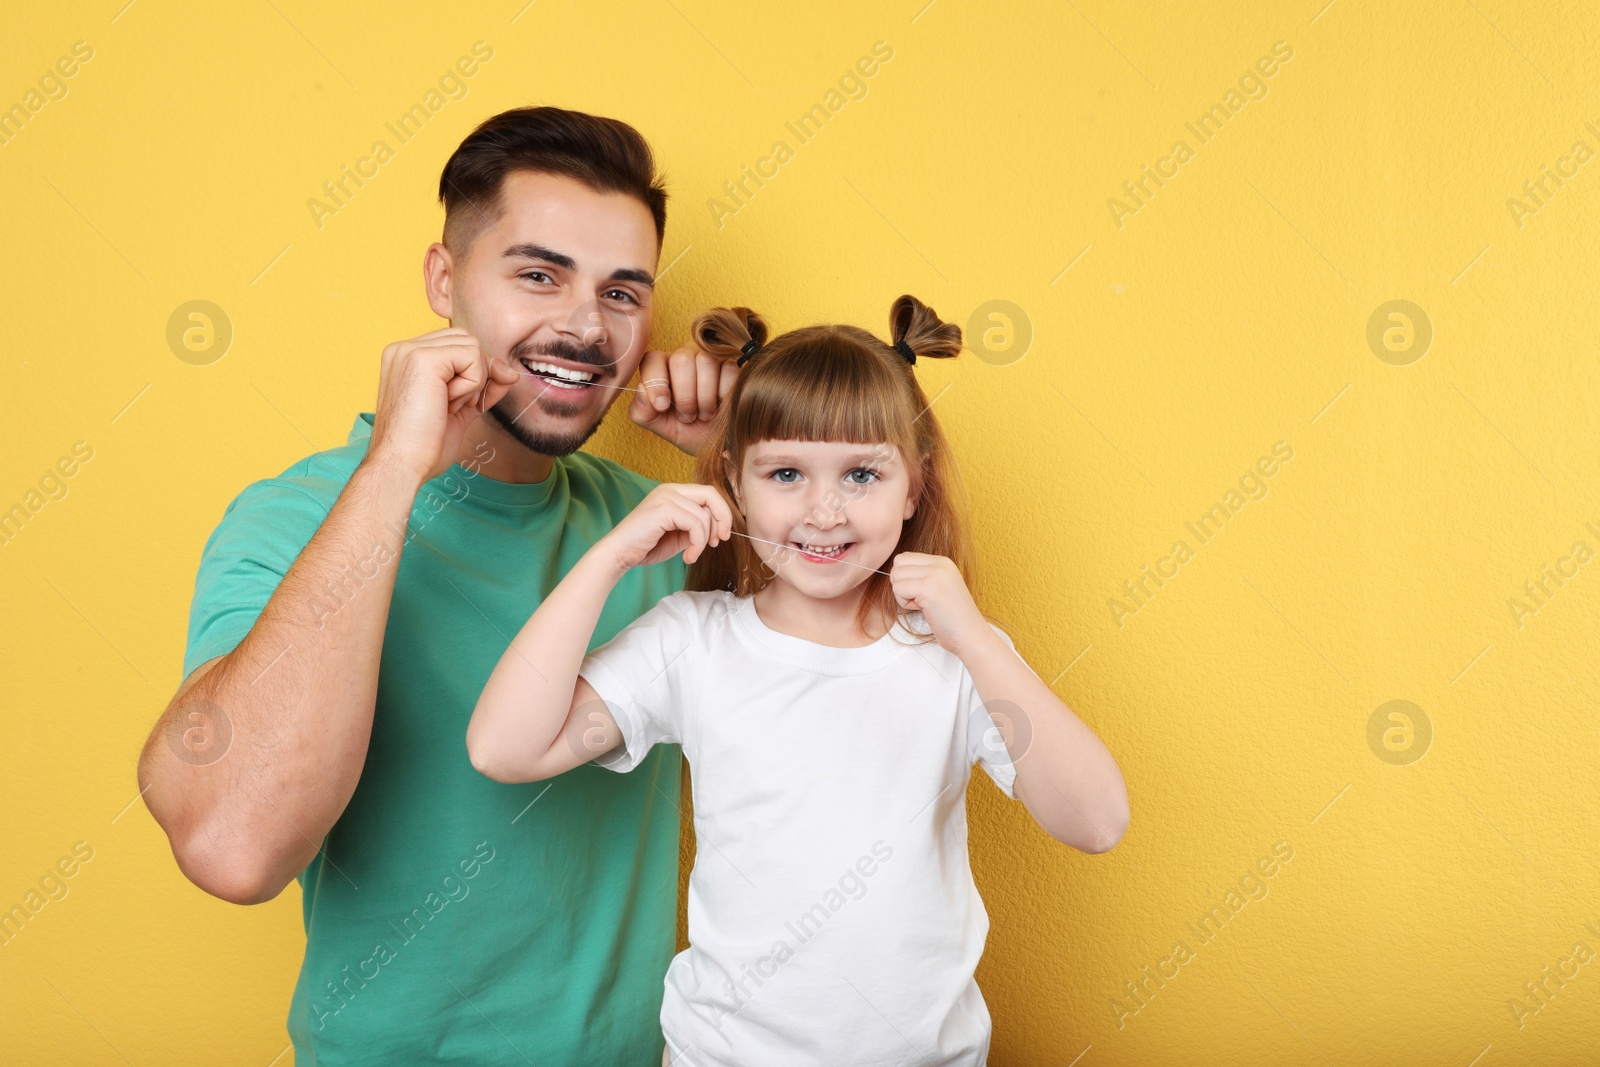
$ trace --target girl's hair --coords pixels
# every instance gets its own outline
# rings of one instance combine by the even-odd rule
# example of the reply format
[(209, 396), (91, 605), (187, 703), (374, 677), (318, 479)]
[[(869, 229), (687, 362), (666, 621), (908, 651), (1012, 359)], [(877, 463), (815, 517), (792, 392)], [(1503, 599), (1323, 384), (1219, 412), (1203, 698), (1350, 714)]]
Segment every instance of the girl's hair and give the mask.
[[(691, 333), (705, 353), (730, 358), (754, 351), (711, 424), (696, 461), (696, 480), (718, 488), (734, 513), (733, 530), (748, 533), (732, 487), (749, 448), (767, 439), (897, 445), (910, 477), (910, 494), (918, 501), (914, 514), (904, 525), (895, 550), (941, 555), (953, 560), (970, 590), (976, 576), (964, 492), (952, 453), (909, 360), (894, 347), (902, 341), (916, 357), (954, 358), (963, 348), (960, 327), (941, 321), (932, 309), (913, 296), (902, 295), (891, 304), (889, 343), (854, 325), (813, 325), (787, 332), (769, 341), (766, 320), (747, 307), (713, 308), (698, 316)], [(756, 593), (776, 577), (747, 537), (734, 537), (706, 550), (688, 567), (686, 590), (728, 590), (741, 597)], [(887, 575), (874, 573), (867, 577), (856, 622), (865, 633), (871, 620), (904, 621)], [(833, 506), (840, 507), (849, 499), (842, 494)]]

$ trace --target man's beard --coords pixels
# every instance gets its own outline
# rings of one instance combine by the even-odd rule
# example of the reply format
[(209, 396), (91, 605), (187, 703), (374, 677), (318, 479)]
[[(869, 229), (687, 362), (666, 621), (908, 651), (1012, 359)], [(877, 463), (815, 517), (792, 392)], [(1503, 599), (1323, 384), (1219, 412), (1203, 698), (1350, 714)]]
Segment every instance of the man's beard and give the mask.
[[(593, 423), (583, 430), (564, 433), (549, 432), (540, 427), (528, 427), (517, 420), (529, 410), (536, 408), (541, 399), (560, 389), (537, 377), (531, 377), (531, 381), (546, 391), (531, 401), (515, 401), (509, 394), (489, 409), (489, 413), (504, 430), (525, 447), (534, 452), (551, 457), (563, 457), (577, 451), (597, 430), (611, 401), (604, 404)], [(612, 363), (596, 346), (580, 346), (560, 341), (547, 341), (534, 344), (517, 344), (509, 353), (511, 361), (518, 367), (522, 358), (547, 355), (594, 367), (597, 382), (605, 376)], [(605, 388), (596, 384), (588, 386), (589, 390)]]

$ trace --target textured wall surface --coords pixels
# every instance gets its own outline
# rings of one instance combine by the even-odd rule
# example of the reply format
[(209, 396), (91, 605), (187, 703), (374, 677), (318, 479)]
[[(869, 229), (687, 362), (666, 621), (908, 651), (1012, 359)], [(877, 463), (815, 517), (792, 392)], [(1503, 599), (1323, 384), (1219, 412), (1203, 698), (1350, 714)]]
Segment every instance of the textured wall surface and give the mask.
[[(625, 117), (653, 140), (671, 185), (656, 341), (673, 345), (707, 303), (748, 303), (782, 327), (849, 321), (883, 332), (892, 297), (913, 291), (969, 331), (963, 358), (916, 368), (960, 457), (982, 555), (981, 604), (1122, 761), (1134, 811), (1126, 839), (1101, 857), (1059, 847), (979, 775), (971, 790), (972, 864), (993, 922), (979, 977), (995, 1021), (995, 1065), (1573, 1065), (1595, 1063), (1600, 1037), (1600, 941), (1595, 638), (1600, 599), (1594, 231), (1600, 214), (1600, 10), (1570, 1), (973, 4), (955, 0), (746, 8), (704, 0), (582, 5), (555, 0), (388, 5), (381, 15), (301, 0), (233, 4), (108, 0), (9, 11), (0, 58), (1, 151), (6, 236), (0, 509), (24, 508), (0, 546), (3, 749), (0, 908), (28, 907), (26, 927), (0, 947), (0, 1059), (23, 1064), (286, 1064), (284, 1017), (301, 950), (298, 888), (248, 910), (210, 899), (182, 879), (134, 784), (138, 746), (178, 681), (186, 612), (202, 543), (238, 489), (344, 437), (356, 412), (371, 409), (381, 347), (440, 326), (421, 299), (419, 260), (439, 231), (438, 169), (482, 117), (540, 101)], [(659, 478), (686, 477), (687, 460), (614, 413), (592, 447)], [(209, 300), (218, 337), (187, 350), (168, 323), (191, 300)], [(469, 78), (440, 80), (479, 42), (492, 53)], [(57, 900), (36, 893), (58, 861), (74, 871)], [(403, 140), (389, 126), (416, 103), (427, 119)], [(348, 166), (368, 176), (329, 198)]]

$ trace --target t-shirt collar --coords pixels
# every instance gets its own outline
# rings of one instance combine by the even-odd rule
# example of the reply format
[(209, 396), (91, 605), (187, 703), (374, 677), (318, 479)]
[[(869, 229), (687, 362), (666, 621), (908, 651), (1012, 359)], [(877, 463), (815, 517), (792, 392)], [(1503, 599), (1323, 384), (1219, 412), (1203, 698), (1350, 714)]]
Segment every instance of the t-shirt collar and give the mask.
[(751, 641), (782, 659), (816, 672), (829, 675), (846, 675), (867, 673), (883, 667), (905, 652), (915, 639), (899, 620), (873, 644), (859, 647), (832, 647), (771, 629), (761, 619), (756, 609), (753, 596), (736, 597), (730, 592), (725, 595), (733, 599), (732, 614), (735, 623)]

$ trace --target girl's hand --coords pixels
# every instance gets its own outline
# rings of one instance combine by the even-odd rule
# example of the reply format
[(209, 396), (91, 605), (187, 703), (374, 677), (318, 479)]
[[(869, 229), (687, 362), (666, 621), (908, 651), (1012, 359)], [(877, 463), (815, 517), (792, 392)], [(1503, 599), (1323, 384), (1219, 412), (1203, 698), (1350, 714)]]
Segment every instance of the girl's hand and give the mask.
[(719, 491), (709, 485), (664, 483), (657, 486), (609, 533), (594, 546), (609, 554), (623, 572), (633, 567), (658, 563), (682, 552), (685, 564), (694, 562), (708, 546), (713, 546), (731, 537), (733, 520), (731, 510)]
[(955, 654), (993, 632), (977, 607), (956, 565), (949, 557), (913, 552), (902, 552), (895, 556), (890, 573), (892, 588), (897, 602), (903, 610), (921, 612), (941, 647)]

